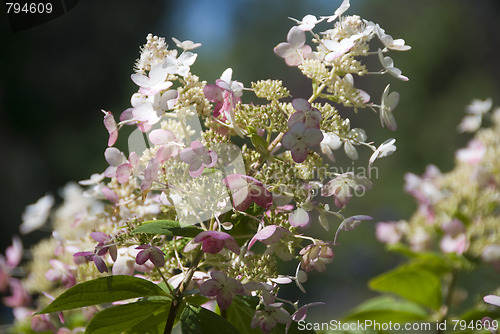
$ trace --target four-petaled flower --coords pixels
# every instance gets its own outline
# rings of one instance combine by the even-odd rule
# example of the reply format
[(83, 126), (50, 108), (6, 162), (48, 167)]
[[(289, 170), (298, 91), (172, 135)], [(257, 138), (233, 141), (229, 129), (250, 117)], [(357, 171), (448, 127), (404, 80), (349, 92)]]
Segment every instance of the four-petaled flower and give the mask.
[(217, 162), (217, 152), (210, 150), (206, 151), (204, 145), (197, 141), (193, 141), (190, 147), (182, 150), (179, 155), (181, 160), (189, 165), (189, 173), (191, 177), (197, 177), (201, 175), (205, 167), (209, 168), (214, 166)]
[(144, 264), (149, 260), (157, 267), (163, 267), (165, 264), (165, 254), (157, 247), (152, 245), (146, 244), (148, 245), (142, 245), (135, 248), (142, 250), (137, 254), (136, 259), (136, 263), (140, 265)]
[(104, 256), (109, 250), (109, 253), (114, 263), (115, 260), (116, 262), (117, 254), (117, 248), (116, 244), (113, 244), (113, 240), (111, 236), (106, 234), (102, 232), (94, 232), (90, 233), (91, 238), (98, 242), (98, 243), (95, 248), (95, 253), (100, 256)]
[(310, 46), (305, 44), (306, 40), (305, 32), (300, 28), (294, 25), (290, 30), (287, 36), (287, 42), (283, 42), (279, 44), (274, 48), (274, 52), (280, 57), (285, 59), (286, 64), (289, 66), (297, 66), (302, 64), (303, 60), (307, 58), (311, 54), (312, 50)]
[(381, 100), (381, 104), (379, 114), (380, 112), (380, 117), (381, 125), (384, 126), (384, 123), (390, 130), (394, 131), (398, 128), (394, 117), (392, 113), (396, 107), (399, 101), (399, 97), (400, 97), (398, 92), (391, 92), (389, 95), (389, 89), (390, 85), (387, 85), (383, 93)]
[(240, 254), (240, 248), (234, 238), (230, 235), (228, 233), (215, 231), (203, 231), (196, 236), (193, 241), (195, 243), (202, 243), (202, 250), (207, 253), (216, 254), (220, 252), (224, 247), (230, 250), (236, 254)]
[(254, 203), (267, 210), (273, 203), (272, 195), (261, 182), (249, 176), (240, 174), (231, 174), (224, 179), (225, 185), (231, 190), (232, 196), (233, 206), (236, 210), (245, 211), (249, 208), (252, 203)]
[(341, 174), (336, 177), (323, 186), (322, 191), (322, 196), (327, 197), (334, 195), (334, 203), (338, 208), (342, 208), (347, 205), (349, 201), (353, 195), (353, 191), (357, 191), (364, 192), (372, 188), (372, 183), (369, 179), (362, 176), (358, 176), (351, 172), (346, 172), (348, 173)]
[(384, 57), (381, 49), (378, 49), (378, 53), (380, 61), (385, 70), (384, 74), (386, 72), (395, 77), (403, 81), (409, 81), (408, 77), (402, 75), (402, 71), (398, 68), (394, 67), (394, 62), (392, 58), (388, 56)]
[(383, 29), (377, 24), (375, 24), (374, 29), (377, 36), (387, 49), (389, 49), (399, 51), (406, 51), (411, 49), (411, 46), (407, 45), (405, 45), (405, 41), (402, 39), (398, 39), (394, 40), (392, 36), (385, 33), (384, 29)]
[(311, 244), (302, 249), (299, 253), (302, 257), (301, 264), (301, 268), (308, 272), (315, 270), (319, 272), (323, 272), (326, 268), (326, 264), (333, 262), (334, 253), (332, 249), (329, 244), (323, 243), (319, 243), (315, 244)]
[(264, 305), (264, 309), (256, 311), (252, 319), (251, 324), (251, 328), (255, 328), (259, 326), (263, 333), (270, 333), (272, 329), (276, 327), (277, 323), (286, 324), (287, 329), (292, 321), (291, 315), (283, 308), (283, 303), (276, 303), (273, 295), (268, 294), (268, 297), (263, 297)]
[(173, 83), (166, 80), (168, 74), (166, 69), (164, 68), (162, 64), (157, 64), (152, 67), (147, 76), (142, 74), (136, 73), (131, 75), (131, 78), (134, 83), (140, 87), (139, 93), (147, 96), (156, 94), (161, 91), (165, 90), (171, 87)]
[(217, 303), (219, 307), (223, 310), (227, 309), (230, 305), (235, 294), (240, 295), (244, 293), (244, 289), (242, 283), (235, 279), (236, 278), (228, 277), (225, 273), (218, 271), (214, 271), (210, 273), (212, 278), (204, 282), (200, 287), (200, 293), (205, 296), (216, 296)]
[(320, 144), (323, 139), (323, 134), (320, 129), (314, 128), (306, 128), (305, 123), (297, 122), (287, 131), (283, 137), (282, 142), (283, 147), (290, 150), (292, 155), (293, 160), (298, 163), (302, 163), (307, 157), (310, 149)]
[(192, 50), (201, 46), (203, 44), (199, 43), (194, 43), (193, 41), (189, 40), (181, 41), (174, 37), (172, 37), (172, 39), (176, 44), (176, 46), (184, 50), (185, 51)]
[(321, 112), (317, 108), (313, 108), (310, 103), (306, 100), (302, 98), (297, 98), (292, 101), (292, 105), (296, 112), (289, 117), (288, 125), (290, 129), (294, 124), (299, 122), (304, 123), (306, 128), (313, 128), (320, 129), (320, 122), (322, 118)]
[(167, 55), (165, 62), (163, 63), (163, 67), (167, 73), (172, 74), (177, 74), (183, 77), (187, 76), (190, 70), (190, 66), (193, 65), (197, 57), (197, 54), (190, 52), (184, 52), (177, 58), (171, 55)]
[(288, 18), (300, 24), (298, 26), (301, 30), (306, 31), (311, 31), (315, 26), (317, 24), (323, 21), (325, 19), (323, 18), (322, 18), (318, 20), (314, 15), (309, 14), (305, 16), (300, 21), (294, 18), (290, 17)]

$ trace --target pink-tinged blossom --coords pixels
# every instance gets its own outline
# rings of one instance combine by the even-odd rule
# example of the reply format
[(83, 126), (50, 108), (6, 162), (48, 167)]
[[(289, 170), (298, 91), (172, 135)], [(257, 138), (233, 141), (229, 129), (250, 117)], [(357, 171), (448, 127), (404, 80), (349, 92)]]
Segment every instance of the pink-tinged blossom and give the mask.
[(84, 252), (78, 252), (73, 254), (73, 258), (75, 263), (77, 264), (81, 264), (82, 263), (82, 259), (88, 262), (93, 261), (96, 266), (96, 267), (100, 273), (107, 272), (108, 272), (108, 269), (106, 264), (102, 258), (98, 255), (93, 252), (86, 251)]
[(460, 255), (466, 252), (469, 246), (469, 241), (465, 233), (462, 233), (455, 236), (449, 235), (448, 234), (443, 236), (440, 242), (440, 249), (445, 253), (455, 253)]
[(113, 275), (133, 275), (135, 271), (144, 272), (149, 272), (154, 269), (154, 265), (150, 262), (145, 262), (144, 264), (140, 265), (136, 263), (136, 256), (141, 251), (134, 248), (136, 247), (132, 246), (127, 248), (120, 248), (118, 251), (117, 260), (114, 262), (112, 270)]
[(114, 191), (107, 187), (102, 187), (101, 190), (106, 199), (115, 204), (116, 204), (119, 202), (119, 198), (117, 194)]
[(187, 51), (189, 52), (184, 52), (177, 58), (168, 54), (165, 61), (163, 64), (163, 68), (170, 74), (177, 74), (185, 78), (189, 73), (191, 64), (192, 66), (197, 58), (197, 54)]
[(123, 164), (127, 164), (127, 160), (124, 154), (118, 149), (114, 147), (109, 147), (105, 150), (104, 154), (105, 158), (109, 165), (109, 167), (105, 170), (103, 174), (105, 177), (112, 178), (116, 176), (116, 172), (118, 167)]
[(483, 296), (483, 300), (487, 303), (500, 307), (500, 296), (494, 295), (488, 295), (484, 297)]
[(192, 50), (201, 46), (203, 44), (199, 43), (194, 43), (193, 41), (189, 40), (182, 41), (182, 42), (174, 37), (172, 37), (172, 39), (176, 44), (177, 47), (182, 49), (185, 51), (187, 51)]
[(156, 179), (159, 171), (159, 162), (156, 158), (151, 160), (150, 160), (144, 171), (144, 178), (141, 183), (140, 187), (142, 191), (144, 191), (148, 190)]
[(466, 148), (461, 149), (457, 150), (456, 155), (455, 154), (457, 160), (471, 165), (476, 165), (480, 163), (483, 157), (486, 152), (486, 146), (480, 141), (476, 139), (472, 139), (468, 144)]
[(381, 63), (384, 68), (384, 71), (395, 77), (400, 80), (405, 81), (409, 81), (408, 77), (402, 75), (402, 71), (398, 68), (394, 67), (394, 62), (392, 58), (388, 56), (384, 57), (381, 49), (378, 50), (379, 59)]
[(54, 204), (54, 197), (51, 195), (46, 195), (41, 198), (35, 203), (27, 206), (25, 210), (22, 215), (22, 223), (20, 226), (20, 230), (21, 234), (27, 234), (39, 228), (44, 225), (48, 218), (50, 213), (50, 210)]
[(115, 175), (116, 178), (119, 183), (122, 184), (128, 181), (131, 175), (135, 175), (140, 167), (140, 158), (137, 154), (136, 152), (131, 152), (129, 156), (129, 158), (127, 162), (120, 165), (116, 168)]
[(392, 113), (396, 107), (399, 101), (400, 96), (398, 92), (392, 92), (389, 94), (390, 85), (387, 85), (384, 91), (381, 99), (381, 103), (379, 112), (381, 124), (383, 126), (387, 126), (390, 130), (395, 131), (397, 127), (396, 121)]
[(264, 304), (264, 309), (256, 311), (251, 321), (251, 328), (255, 328), (259, 327), (264, 333), (268, 334), (275, 328), (278, 323), (285, 324), (288, 329), (292, 320), (291, 316), (284, 308), (282, 303), (275, 303), (275, 298), (273, 295), (267, 294), (273, 297), (263, 298)]
[(52, 268), (47, 271), (45, 275), (46, 279), (53, 282), (61, 281), (61, 282), (65, 288), (70, 288), (76, 284), (76, 280), (72, 270), (68, 265), (56, 259), (52, 259), (48, 261)]
[(189, 173), (191, 177), (199, 177), (202, 173), (205, 167), (209, 168), (214, 166), (217, 162), (217, 152), (210, 150), (206, 150), (202, 143), (194, 140), (191, 144), (190, 148), (186, 148), (181, 151), (179, 155), (181, 160), (189, 165)]
[(117, 139), (118, 135), (118, 129), (117, 124), (112, 113), (103, 110), (101, 111), (105, 114), (103, 122), (109, 134), (108, 145), (110, 147), (114, 145)]
[(312, 50), (310, 46), (305, 44), (306, 40), (305, 32), (301, 28), (294, 26), (289, 30), (287, 37), (287, 42), (283, 42), (278, 44), (274, 49), (275, 54), (282, 58), (284, 58), (287, 65), (290, 66), (298, 66), (311, 54)]
[(308, 212), (308, 211), (301, 207), (298, 207), (297, 209), (290, 213), (289, 218), (289, 222), (291, 226), (296, 227), (307, 227), (310, 221), (310, 216)]
[(302, 257), (301, 262), (301, 268), (308, 272), (315, 270), (319, 272), (324, 272), (326, 268), (326, 264), (333, 262), (334, 253), (332, 249), (328, 244), (322, 243), (317, 244), (311, 244), (302, 249), (299, 253)]
[(337, 245), (337, 240), (339, 236), (341, 231), (350, 231), (355, 229), (361, 222), (361, 221), (372, 220), (373, 218), (369, 216), (363, 215), (357, 215), (344, 219), (342, 222), (339, 226), (336, 232), (334, 239), (334, 245)]
[(387, 49), (398, 51), (406, 51), (411, 49), (411, 46), (407, 45), (405, 45), (405, 41), (402, 39), (398, 39), (394, 40), (392, 36), (385, 33), (384, 29), (383, 29), (377, 24), (375, 24), (374, 29), (375, 33)]
[(136, 73), (131, 75), (131, 78), (134, 83), (140, 87), (139, 92), (144, 95), (148, 96), (157, 94), (161, 91), (166, 90), (172, 86), (172, 82), (166, 80), (168, 74), (166, 69), (161, 64), (157, 64), (152, 66), (147, 76), (142, 74)]
[(31, 302), (31, 297), (29, 293), (25, 289), (23, 285), (20, 280), (14, 278), (10, 278), (9, 283), (11, 295), (3, 298), (3, 302), (7, 307), (15, 308), (29, 305)]
[(55, 334), (56, 330), (57, 330), (55, 326), (51, 321), (48, 315), (49, 314), (42, 314), (40, 315), (34, 315), (31, 319), (31, 329), (35, 332), (45, 332), (50, 331)]
[(306, 318), (308, 309), (311, 307), (316, 306), (323, 305), (326, 303), (322, 302), (316, 302), (312, 303), (306, 304), (298, 309), (292, 316), (292, 320), (297, 322), (300, 321), (304, 321)]
[(151, 126), (159, 122), (165, 111), (173, 108), (179, 96), (178, 90), (170, 90), (163, 93), (158, 93), (148, 96), (142, 96), (134, 94), (132, 98), (132, 104), (133, 108), (132, 113), (133, 119)]
[(332, 132), (327, 133), (323, 132), (323, 139), (321, 143), (320, 144), (320, 148), (323, 154), (325, 154), (328, 158), (330, 161), (335, 162), (336, 161), (332, 151), (339, 149), (342, 145), (342, 141), (338, 135)]
[(354, 194), (360, 192), (358, 193), (364, 194), (368, 190), (372, 188), (372, 182), (368, 179), (362, 176), (357, 176), (350, 172), (339, 175), (335, 178), (329, 181), (322, 189), (322, 196), (327, 197), (334, 196), (334, 203), (338, 208), (342, 208), (346, 206)]
[(142, 250), (137, 254), (136, 259), (136, 263), (140, 265), (144, 264), (149, 260), (157, 267), (163, 267), (165, 264), (165, 255), (157, 246), (149, 245), (142, 245), (135, 248)]
[(299, 122), (304, 123), (306, 128), (313, 128), (320, 129), (320, 122), (322, 118), (321, 112), (317, 108), (313, 108), (310, 103), (306, 100), (302, 98), (297, 98), (292, 101), (292, 105), (296, 112), (289, 117), (288, 124), (290, 129), (295, 123)]
[(492, 108), (493, 102), (491, 98), (489, 98), (483, 101), (478, 99), (474, 99), (466, 108), (466, 112), (467, 114), (459, 125), (458, 128), (459, 132), (474, 132), (480, 128), (482, 121), (482, 117)]
[(231, 190), (233, 206), (236, 210), (245, 211), (249, 208), (252, 203), (254, 203), (267, 210), (273, 203), (272, 195), (261, 182), (249, 176), (240, 174), (231, 174), (225, 178), (223, 182)]
[(297, 122), (287, 131), (283, 137), (282, 142), (283, 147), (290, 150), (292, 155), (293, 160), (298, 163), (302, 163), (307, 157), (310, 149), (315, 147), (319, 145), (323, 139), (323, 134), (320, 129), (314, 128), (307, 128), (302, 122)]
[(360, 36), (356, 35), (350, 36), (352, 37), (342, 39), (340, 42), (332, 40), (323, 40), (322, 42), (324, 45), (330, 52), (326, 54), (324, 61), (331, 62), (349, 52), (354, 46), (357, 40)]
[(380, 222), (375, 225), (376, 230), (375, 231), (376, 238), (381, 242), (386, 243), (391, 245), (397, 243), (401, 241), (403, 235), (402, 231), (398, 222)]
[(6, 263), (10, 268), (14, 268), (18, 266), (22, 259), (23, 253), (23, 247), (21, 239), (17, 236), (12, 237), (12, 245), (8, 247), (7, 248), (5, 252), (6, 259)]
[(240, 253), (240, 248), (234, 238), (230, 235), (228, 233), (215, 231), (203, 231), (197, 235), (194, 239), (194, 243), (202, 243), (202, 250), (207, 253), (216, 254), (220, 252), (224, 247), (239, 255)]
[(317, 24), (323, 21), (325, 19), (323, 18), (319, 19), (319, 20), (313, 15), (307, 14), (309, 15), (304, 16), (300, 21), (294, 18), (289, 17), (289, 19), (290, 19), (300, 24), (297, 26), (303, 31), (311, 31), (315, 26)]
[(344, 0), (339, 7), (334, 13), (334, 14), (330, 16), (322, 17), (323, 18), (327, 18), (327, 22), (329, 23), (334, 21), (346, 11), (349, 9), (350, 5), (350, 1), (348, 0)]
[(412, 173), (405, 173), (405, 183), (404, 190), (415, 198), (419, 206), (419, 211), (426, 216), (428, 221), (433, 221), (434, 217), (434, 212), (433, 205), (443, 198), (443, 194), (439, 188), (437, 181), (441, 175), (441, 173), (437, 167), (433, 165), (428, 165), (424, 174), (420, 177)]
[(240, 295), (244, 293), (244, 289), (242, 284), (237, 280), (235, 278), (229, 277), (224, 273), (219, 271), (214, 271), (210, 273), (212, 278), (204, 282), (200, 287), (200, 293), (205, 296), (211, 297), (216, 296), (217, 303), (222, 310), (227, 309), (230, 305), (235, 294), (236, 295)]
[(91, 238), (98, 242), (98, 243), (95, 248), (96, 255), (103, 256), (109, 252), (110, 255), (113, 261), (116, 261), (117, 257), (117, 248), (115, 244), (113, 244), (113, 240), (111, 236), (106, 234), (102, 232), (91, 232), (90, 234)]
[(291, 233), (286, 229), (282, 227), (275, 225), (270, 225), (263, 228), (255, 234), (249, 242), (248, 249), (250, 249), (256, 241), (260, 241), (266, 245), (270, 245), (276, 243), (283, 238), (283, 236), (291, 235)]

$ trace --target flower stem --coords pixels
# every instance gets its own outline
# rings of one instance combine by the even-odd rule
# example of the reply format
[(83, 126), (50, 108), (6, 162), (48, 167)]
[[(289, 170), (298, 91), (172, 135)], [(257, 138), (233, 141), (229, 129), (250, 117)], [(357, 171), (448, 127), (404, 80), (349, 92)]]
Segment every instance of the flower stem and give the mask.
[[(446, 298), (443, 306), (442, 307), (442, 313), (438, 322), (440, 324), (445, 322), (448, 317), (453, 297), (453, 294), (457, 284), (458, 274), (458, 270), (454, 270), (452, 273), (451, 279), (449, 284)], [(438, 325), (437, 332), (435, 333), (439, 334), (443, 333), (443, 330)]]
[(166, 325), (164, 330), (164, 334), (171, 334), (174, 325), (175, 319), (183, 298), (183, 295), (189, 285), (194, 273), (197, 268), (199, 263), (203, 256), (203, 252), (200, 250), (195, 256), (179, 287), (174, 295), (167, 319)]

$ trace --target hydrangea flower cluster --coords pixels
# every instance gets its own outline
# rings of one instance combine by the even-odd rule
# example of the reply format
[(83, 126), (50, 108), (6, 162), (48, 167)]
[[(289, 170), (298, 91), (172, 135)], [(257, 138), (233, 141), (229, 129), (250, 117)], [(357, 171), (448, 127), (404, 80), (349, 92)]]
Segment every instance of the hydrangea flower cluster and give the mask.
[[(482, 326), (475, 329), (489, 329), (491, 333), (497, 333), (499, 312), (483, 302), (498, 306), (500, 289), (481, 285), (481, 290), (471, 291), (465, 286), (461, 286), (457, 278), (464, 273), (480, 275), (484, 270), (500, 271), (500, 161), (498, 157), (500, 153), (500, 107), (493, 108), (492, 99), (482, 100), (474, 100), (466, 109), (467, 113), (457, 130), (475, 133), (467, 146), (456, 151), (455, 158), (456, 162), (455, 169), (443, 174), (435, 165), (429, 165), (421, 177), (409, 172), (405, 177), (405, 191), (414, 197), (418, 205), (418, 209), (409, 220), (381, 222), (376, 224), (376, 235), (379, 240), (387, 245), (390, 250), (399, 252), (409, 257), (408, 263), (403, 263), (401, 267), (374, 279), (370, 285), (376, 290), (393, 292), (414, 301), (419, 299), (399, 287), (399, 292), (385, 285), (397, 276), (417, 267), (426, 271), (427, 279), (435, 282), (434, 294), (440, 297), (443, 292), (443, 305), (438, 298), (433, 306), (436, 312), (428, 316), (443, 323), (448, 319), (458, 319), (467, 323), (476, 322)], [(474, 305), (462, 314), (457, 313), (460, 305), (468, 303)], [(491, 126), (480, 128), (483, 118), (489, 119)], [(419, 289), (412, 286), (416, 294), (421, 293)], [(479, 298), (478, 291), (483, 294), (484, 298)]]
[[(372, 102), (369, 94), (353, 85), (355, 76), (387, 73), (401, 80), (407, 80), (385, 54), (391, 50), (402, 51), (410, 49), (402, 40), (395, 40), (376, 24), (356, 16), (343, 15), (350, 5), (346, 0), (333, 15), (317, 19), (309, 14), (288, 31), (287, 41), (277, 45), (274, 52), (290, 66), (297, 67), (312, 82), (313, 92), (310, 97), (292, 96), (280, 80), (263, 80), (246, 87), (235, 79), (231, 68), (226, 69), (215, 83), (202, 82), (189, 68), (196, 60), (198, 43), (174, 41), (181, 50), (170, 49), (164, 39), (149, 34), (131, 78), (139, 90), (131, 97), (131, 107), (122, 112), (118, 122), (111, 112), (104, 111), (104, 126), (110, 135), (104, 157), (110, 166), (102, 173), (93, 175), (87, 180), (65, 186), (63, 204), (50, 214), (53, 201), (49, 196), (29, 209), (23, 225), (28, 232), (41, 226), (50, 217), (54, 231), (53, 238), (43, 241), (32, 250), (34, 258), (29, 265), (29, 273), (22, 283), (11, 278), (11, 268), (17, 266), (19, 255), (8, 254), (1, 267), (2, 287), (13, 290), (11, 306), (17, 309), (16, 315), (20, 328), (29, 321), (33, 331), (57, 329), (61, 332), (76, 332), (82, 327), (95, 328), (115, 310), (137, 310), (127, 329), (147, 323), (152, 333), (162, 328), (167, 334), (179, 320), (183, 329), (207, 318), (238, 329), (252, 327), (269, 334), (277, 325), (286, 330), (296, 322), (305, 318), (307, 308), (321, 303), (304, 304), (279, 298), (280, 285), (294, 282), (302, 292), (309, 272), (323, 272), (332, 260), (340, 231), (348, 231), (371, 217), (364, 215), (345, 217), (342, 212), (354, 196), (371, 188), (370, 174), (339, 173), (330, 171), (329, 161), (335, 162), (333, 152), (342, 147), (349, 158), (358, 159), (358, 149), (364, 147), (373, 153), (369, 161), (370, 169), (376, 159), (388, 156), (396, 150), (393, 138), (375, 147), (362, 128), (351, 128), (350, 120), (339, 115), (335, 104), (358, 109), (368, 108), (379, 114), (382, 125), (395, 131), (396, 123), (393, 114), (399, 95), (386, 88), (379, 104)], [(308, 227), (318, 223), (328, 232), (336, 219), (339, 224), (326, 240), (306, 235)], [(135, 129), (128, 138), (129, 156), (114, 146), (126, 126)], [(113, 294), (122, 281), (129, 282), (128, 276), (136, 278), (130, 286), (143, 286), (142, 292)], [(82, 302), (88, 292), (103, 282), (106, 288), (94, 302)], [(380, 70), (369, 73), (363, 61), (367, 57), (381, 58)], [(104, 304), (93, 318), (95, 308), (72, 320), (77, 311), (67, 309)], [(278, 259), (293, 262), (293, 273), (278, 271)], [(246, 323), (239, 323), (236, 314), (241, 309), (252, 315)], [(265, 104), (243, 103), (243, 99), (251, 100), (253, 96), (268, 100)], [(319, 34), (313, 30), (323, 21), (330, 26)], [(384, 48), (369, 49), (375, 37)], [(64, 317), (57, 318), (46, 314), (63, 310)], [(28, 298), (30, 294), (41, 294), (34, 305)], [(150, 314), (161, 314), (151, 319), (141, 313), (148, 308)], [(33, 318), (27, 315), (36, 310), (43, 312)], [(72, 308), (64, 304), (65, 298), (74, 302)], [(306, 34), (311, 35), (311, 46), (307, 43)], [(319, 97), (332, 103), (318, 103)], [(151, 302), (146, 296), (158, 296)], [(226, 315), (221, 317), (207, 309)], [(52, 304), (50, 296), (58, 297)]]

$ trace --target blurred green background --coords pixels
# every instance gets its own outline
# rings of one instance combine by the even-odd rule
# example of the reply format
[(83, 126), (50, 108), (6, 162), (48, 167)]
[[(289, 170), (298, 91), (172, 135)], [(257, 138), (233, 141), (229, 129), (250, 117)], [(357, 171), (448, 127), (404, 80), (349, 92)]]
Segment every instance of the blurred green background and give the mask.
[[(172, 47), (171, 37), (204, 43), (192, 71), (203, 79), (213, 83), (227, 67), (233, 67), (233, 78), (248, 86), (259, 79), (282, 79), (295, 97), (309, 97), (310, 83), (302, 77), (298, 69), (289, 67), (271, 51), (275, 45), (286, 40), (286, 35), (293, 23), (287, 17), (302, 18), (305, 14), (331, 15), (341, 0), (180, 0), (174, 1), (86, 0), (64, 15), (52, 21), (30, 29), (12, 33), (3, 10), (0, 16), (1, 45), (0, 60), (0, 173), (3, 187), (0, 204), (2, 231), (0, 238), (2, 253), (18, 230), (24, 208), (48, 192), (55, 195), (66, 182), (87, 179), (93, 172), (102, 172), (107, 165), (103, 155), (107, 142), (107, 133), (103, 125), (101, 109), (112, 111), (116, 118), (130, 105), (130, 97), (137, 89), (130, 79), (135, 60), (148, 32), (165, 37)], [(464, 107), (474, 98), (492, 97), (500, 105), (500, 2), (496, 0), (352, 0), (351, 9), (347, 12), (378, 23), (395, 38), (403, 38), (413, 49), (407, 53), (390, 53), (396, 64), (411, 81), (403, 83), (390, 76), (378, 76), (357, 80), (378, 104), (386, 83), (402, 95), (395, 115), (399, 128), (395, 133), (381, 127), (378, 116), (367, 110), (361, 110), (357, 116), (347, 109), (341, 111), (350, 117), (354, 127), (365, 128), (370, 140), (380, 143), (390, 137), (396, 138), (398, 150), (392, 157), (375, 162), (380, 171), (374, 187), (365, 197), (353, 200), (346, 214), (367, 214), (379, 221), (408, 218), (416, 207), (412, 199), (403, 192), (403, 177), (406, 172), (422, 173), (427, 164), (433, 163), (446, 172), (454, 166), (454, 150), (465, 145), (470, 136), (457, 134), (456, 127), (464, 114)], [(326, 306), (310, 310), (311, 319), (326, 321), (339, 318), (346, 310), (372, 295), (366, 286), (367, 279), (392, 267), (399, 259), (385, 252), (375, 239), (373, 223), (367, 222), (354, 231), (341, 235), (342, 246), (336, 248), (336, 258), (324, 274), (310, 274), (306, 296), (296, 289), (285, 291), (292, 298), (307, 301), (325, 301)], [(27, 244), (49, 235), (47, 231), (24, 236)], [(364, 150), (355, 166), (365, 166), (371, 153)], [(375, 71), (381, 68), (375, 56), (370, 68)], [(122, 136), (118, 146), (126, 151), (126, 142)], [(345, 166), (352, 166), (348, 160), (338, 159)]]

